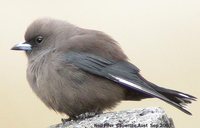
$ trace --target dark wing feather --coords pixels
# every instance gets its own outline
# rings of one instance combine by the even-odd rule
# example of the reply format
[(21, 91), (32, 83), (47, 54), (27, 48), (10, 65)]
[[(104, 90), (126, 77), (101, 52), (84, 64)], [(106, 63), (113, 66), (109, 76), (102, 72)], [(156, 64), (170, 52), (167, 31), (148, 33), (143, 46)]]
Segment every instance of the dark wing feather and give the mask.
[(103, 58), (99, 56), (97, 56), (90, 54), (84, 53), (70, 52), (66, 54), (65, 53), (65, 57), (66, 61), (71, 63), (81, 69), (89, 73), (103, 77), (113, 81), (124, 87), (128, 88), (132, 90), (136, 90), (151, 96), (156, 97), (163, 100), (168, 103), (176, 107), (182, 111), (188, 114), (192, 114), (189, 112), (179, 104), (169, 99), (157, 91), (152, 87), (140, 78), (139, 71), (137, 67), (130, 63), (126, 61), (116, 61)]

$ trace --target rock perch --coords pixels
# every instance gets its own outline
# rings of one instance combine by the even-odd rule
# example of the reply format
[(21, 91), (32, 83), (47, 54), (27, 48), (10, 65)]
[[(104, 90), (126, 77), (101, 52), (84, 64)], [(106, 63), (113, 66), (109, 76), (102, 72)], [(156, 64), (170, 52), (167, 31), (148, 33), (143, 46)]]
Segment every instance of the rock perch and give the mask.
[(167, 116), (163, 109), (159, 108), (146, 108), (142, 109), (134, 109), (117, 112), (109, 112), (97, 115), (96, 116), (92, 118), (88, 118), (84, 120), (71, 121), (67, 122), (64, 124), (59, 124), (48, 127), (51, 128), (175, 128), (172, 119)]

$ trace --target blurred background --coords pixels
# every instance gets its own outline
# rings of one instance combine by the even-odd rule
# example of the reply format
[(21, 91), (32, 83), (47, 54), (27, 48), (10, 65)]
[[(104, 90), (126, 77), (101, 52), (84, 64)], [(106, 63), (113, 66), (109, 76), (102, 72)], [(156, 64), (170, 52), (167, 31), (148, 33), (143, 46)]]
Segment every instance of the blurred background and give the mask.
[[(15, 44), (24, 41), (24, 33), (28, 25), (34, 20), (41, 17), (50, 17), (65, 20), (81, 27), (100, 30), (110, 35), (119, 42), (124, 51), (129, 57), (130, 61), (136, 65), (141, 69), (141, 74), (149, 80), (161, 86), (174, 89), (191, 94), (200, 98), (200, 0), (169, 0), (165, 1), (157, 0), (58, 0), (26, 0), (6, 1), (0, 0), (0, 13), (1, 17), (0, 22), (0, 76), (1, 80), (0, 87), (0, 127), (5, 128), (9, 127), (16, 128), (42, 128), (47, 127), (53, 124), (60, 123), (60, 118), (65, 118), (65, 115), (61, 115), (47, 108), (35, 95), (30, 88), (26, 80), (26, 74), (27, 60), (25, 54), (22, 52), (11, 51), (10, 48)], [(193, 113), (193, 116), (189, 116), (164, 102), (157, 99), (150, 99), (139, 102), (123, 102), (116, 107), (113, 111), (135, 108), (154, 107), (163, 107), (169, 117), (172, 117), (177, 128), (199, 127), (200, 113), (199, 109), (200, 105), (198, 101), (189, 106), (189, 110)]]

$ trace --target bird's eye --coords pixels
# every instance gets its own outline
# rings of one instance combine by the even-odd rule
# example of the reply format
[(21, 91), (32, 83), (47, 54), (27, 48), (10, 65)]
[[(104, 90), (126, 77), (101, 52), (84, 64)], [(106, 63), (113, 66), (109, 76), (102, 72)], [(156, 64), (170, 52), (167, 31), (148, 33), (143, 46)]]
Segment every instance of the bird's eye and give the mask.
[(35, 38), (35, 42), (39, 44), (40, 43), (43, 41), (43, 37), (42, 36), (38, 36)]

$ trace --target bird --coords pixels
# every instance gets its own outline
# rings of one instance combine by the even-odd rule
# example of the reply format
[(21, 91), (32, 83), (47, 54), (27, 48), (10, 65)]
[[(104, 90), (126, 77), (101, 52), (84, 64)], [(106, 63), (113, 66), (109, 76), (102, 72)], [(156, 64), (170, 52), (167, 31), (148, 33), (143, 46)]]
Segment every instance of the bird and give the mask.
[(103, 32), (95, 30), (82, 28), (62, 20), (50, 18), (39, 18), (32, 22), (27, 29), (24, 37), (26, 42), (17, 44), (10, 49), (24, 51), (28, 59), (28, 66), (26, 71), (28, 83), (37, 96), (42, 100), (47, 107), (57, 112), (68, 115), (70, 120), (74, 120), (92, 117), (108, 109), (111, 109), (117, 105), (120, 101), (125, 100), (139, 101), (148, 98), (157, 98), (177, 108), (188, 115), (193, 115), (186, 109), (186, 105), (197, 99), (197, 98), (191, 95), (178, 91), (161, 87), (145, 79), (141, 74), (139, 68), (130, 62), (128, 58), (115, 40), (111, 37)]

